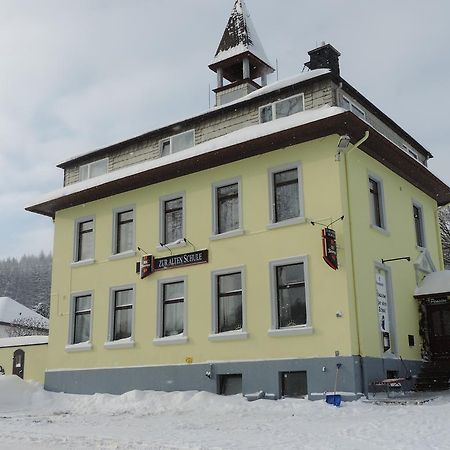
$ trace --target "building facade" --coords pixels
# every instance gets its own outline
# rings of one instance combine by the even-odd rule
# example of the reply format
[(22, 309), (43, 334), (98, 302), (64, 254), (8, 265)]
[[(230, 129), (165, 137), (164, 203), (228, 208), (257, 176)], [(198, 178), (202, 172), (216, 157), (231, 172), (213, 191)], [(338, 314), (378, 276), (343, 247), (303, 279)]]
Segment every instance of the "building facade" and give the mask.
[(64, 162), (64, 186), (26, 209), (54, 218), (55, 227), (49, 345), (45, 387), (50, 390), (83, 393), (105, 392), (120, 393), (133, 389), (185, 390), (196, 389), (226, 394), (240, 392), (246, 394), (263, 391), (273, 397), (305, 395), (315, 399), (336, 388), (352, 399), (367, 391), (373, 381), (389, 376), (418, 373), (423, 361), (419, 308), (413, 294), (425, 275), (443, 268), (436, 208), (450, 202), (450, 189), (425, 167), (431, 154), (340, 76), (338, 51), (327, 43), (309, 52), (308, 71), (287, 80), (267, 85), (267, 77), (272, 71), (243, 1), (237, 0), (211, 67), (217, 73), (216, 106), (208, 112)]

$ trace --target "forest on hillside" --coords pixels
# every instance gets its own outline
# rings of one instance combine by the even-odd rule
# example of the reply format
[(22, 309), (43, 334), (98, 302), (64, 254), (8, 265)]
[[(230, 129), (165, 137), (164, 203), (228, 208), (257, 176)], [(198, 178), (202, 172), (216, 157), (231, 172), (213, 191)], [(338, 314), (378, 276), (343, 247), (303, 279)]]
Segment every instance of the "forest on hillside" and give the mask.
[(52, 258), (51, 254), (46, 255), (42, 252), (38, 255), (29, 255), (23, 256), (19, 259), (11, 258), (0, 260), (0, 297), (9, 297), (26, 306), (44, 316), (48, 317), (48, 313), (50, 298), (51, 274)]

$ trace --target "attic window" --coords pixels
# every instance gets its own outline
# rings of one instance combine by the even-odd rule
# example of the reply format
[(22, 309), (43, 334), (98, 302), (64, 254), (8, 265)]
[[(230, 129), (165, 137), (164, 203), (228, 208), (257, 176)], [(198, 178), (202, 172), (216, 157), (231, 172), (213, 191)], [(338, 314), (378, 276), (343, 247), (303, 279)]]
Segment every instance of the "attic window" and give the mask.
[(353, 112), (355, 115), (364, 120), (366, 119), (366, 115), (364, 110), (363, 110), (354, 103), (347, 98), (346, 97), (342, 97), (342, 107), (347, 110)]
[(79, 167), (79, 180), (82, 181), (102, 175), (107, 173), (108, 169), (108, 157), (103, 159), (86, 164)]
[(304, 94), (300, 94), (281, 100), (280, 100), (271, 104), (260, 107), (259, 110), (260, 123), (264, 123), (284, 117), (286, 117), (304, 110)]
[(415, 159), (419, 161), (419, 156), (417, 152), (410, 147), (405, 144), (402, 144), (402, 149), (410, 156)]
[(194, 130), (190, 130), (167, 138), (160, 141), (160, 152), (161, 156), (166, 156), (170, 154), (178, 152), (194, 146)]

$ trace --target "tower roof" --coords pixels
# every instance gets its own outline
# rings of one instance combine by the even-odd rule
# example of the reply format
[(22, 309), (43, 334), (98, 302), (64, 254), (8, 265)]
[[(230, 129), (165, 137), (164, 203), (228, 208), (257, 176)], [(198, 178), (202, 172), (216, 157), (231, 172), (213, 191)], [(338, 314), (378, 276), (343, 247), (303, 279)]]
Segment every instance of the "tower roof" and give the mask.
[(260, 40), (257, 34), (249, 13), (243, 0), (236, 0), (226, 27), (212, 63), (210, 66), (213, 70), (220, 63), (233, 57), (249, 53), (259, 59), (269, 69), (273, 70), (266, 55)]

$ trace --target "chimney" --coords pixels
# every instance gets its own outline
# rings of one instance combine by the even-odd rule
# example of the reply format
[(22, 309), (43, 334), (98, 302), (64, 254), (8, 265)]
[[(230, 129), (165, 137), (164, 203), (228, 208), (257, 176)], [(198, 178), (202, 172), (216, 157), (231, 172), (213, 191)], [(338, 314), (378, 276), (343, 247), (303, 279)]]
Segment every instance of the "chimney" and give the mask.
[(305, 66), (312, 70), (324, 68), (330, 69), (332, 73), (338, 76), (340, 75), (339, 60), (340, 53), (330, 44), (326, 44), (325, 42), (322, 42), (321, 46), (310, 51), (307, 53), (310, 57), (310, 61), (305, 63)]

